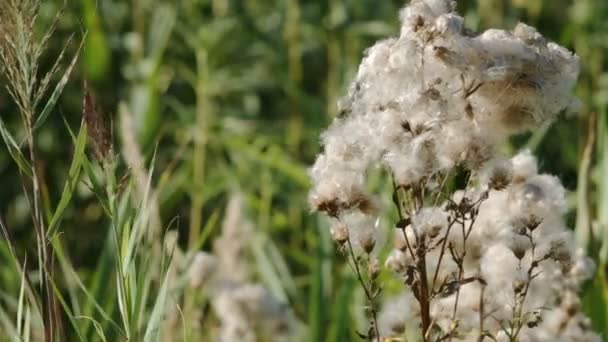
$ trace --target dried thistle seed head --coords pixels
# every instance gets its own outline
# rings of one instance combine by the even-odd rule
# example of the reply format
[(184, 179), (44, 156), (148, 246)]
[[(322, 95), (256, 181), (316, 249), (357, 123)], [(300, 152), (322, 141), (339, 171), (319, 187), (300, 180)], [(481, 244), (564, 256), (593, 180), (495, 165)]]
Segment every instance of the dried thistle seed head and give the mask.
[(488, 186), (491, 189), (499, 191), (504, 189), (511, 183), (513, 175), (512, 165), (510, 161), (500, 158), (490, 161), (484, 168), (482, 172), (483, 176), (486, 179), (482, 179)]
[(340, 205), (337, 200), (338, 199), (334, 199), (332, 200), (326, 200), (320, 201), (312, 200), (311, 203), (313, 210), (321, 212), (325, 212), (328, 216), (333, 217), (337, 217), (340, 209)]
[(529, 150), (522, 150), (510, 160), (513, 166), (513, 182), (520, 184), (526, 181), (534, 175), (538, 174), (538, 170), (536, 158), (533, 156)]
[(526, 237), (519, 235), (515, 235), (510, 238), (508, 242), (508, 246), (518, 260), (522, 260), (526, 253), (531, 247), (530, 242)]
[(420, 236), (426, 236), (433, 238), (437, 236), (443, 230), (447, 227), (448, 217), (448, 212), (438, 207), (424, 207), (417, 214), (413, 216), (412, 222), (412, 226)]
[(357, 208), (363, 213), (367, 215), (374, 215), (377, 213), (378, 209), (377, 204), (371, 199), (365, 196), (361, 196), (357, 201)]
[(404, 251), (407, 249), (407, 243), (403, 235), (403, 231), (395, 231), (393, 243), (394, 246), (397, 250)]
[(567, 244), (565, 240), (561, 239), (556, 239), (551, 241), (549, 253), (550, 257), (554, 260), (561, 263), (569, 263), (571, 260), (571, 256), (570, 251)]
[(524, 289), (526, 285), (524, 281), (519, 279), (515, 279), (512, 284), (514, 293), (517, 294), (521, 294)]
[(528, 320), (526, 324), (528, 327), (529, 328), (533, 328), (537, 327), (541, 322), (542, 324), (542, 317), (540, 312), (538, 311), (534, 311), (530, 313)]
[[(513, 104), (498, 114), (501, 116), (501, 120), (504, 126), (515, 131), (519, 131), (523, 128), (528, 127), (534, 124), (534, 110), (532, 107), (525, 104)], [(525, 83), (521, 83), (522, 85)]]
[(378, 209), (374, 201), (359, 190), (352, 186), (348, 191), (334, 184), (330, 186), (325, 187), (316, 192), (311, 192), (309, 196), (309, 202), (310, 206), (314, 211), (323, 212), (332, 217), (338, 217), (342, 212), (353, 209), (357, 209), (367, 215), (372, 215), (376, 213)]
[(399, 335), (401, 335), (405, 333), (406, 326), (405, 322), (401, 321), (395, 321), (390, 328), (392, 333)]
[(385, 262), (385, 267), (394, 272), (398, 274), (403, 274), (406, 269), (408, 261), (408, 256), (402, 251), (395, 249), (390, 253)]
[(579, 313), (581, 309), (581, 305), (579, 300), (576, 294), (571, 292), (572, 291), (568, 291), (565, 295), (562, 301), (561, 306), (567, 314), (570, 317), (574, 316), (578, 313)]
[(523, 192), (523, 196), (527, 201), (532, 202), (537, 202), (543, 199), (545, 195), (543, 189), (538, 185), (537, 184), (528, 182), (524, 186), (522, 190)]
[[(475, 34), (464, 27), (464, 20), (452, 11), (453, 2), (445, 0), (412, 0), (401, 12), (402, 25), (400, 35), (377, 43), (367, 51), (345, 99), (348, 114), (336, 119), (322, 137), (323, 151), (310, 171), (315, 199), (320, 203), (331, 203), (329, 214), (340, 217), (364, 210), (367, 206), (355, 198), (366, 189), (370, 169), (384, 168), (392, 175), (396, 186), (409, 185), (407, 209), (411, 222), (404, 220), (397, 224), (395, 246), (385, 265), (399, 274), (410, 288), (407, 305), (401, 305), (400, 320), (406, 310), (414, 329), (420, 327), (422, 311), (420, 307), (421, 292), (416, 292), (424, 275), (420, 262), (425, 259), (429, 277), (455, 280), (459, 271), (466, 275), (478, 274), (486, 280), (486, 285), (470, 284), (461, 286), (456, 318), (452, 296), (431, 302), (430, 335), (470, 339), (469, 333), (480, 325), (469, 313), (479, 313), (482, 305), (498, 317), (515, 320), (524, 327), (519, 333), (522, 340), (539, 340), (546, 336), (559, 340), (564, 334), (549, 331), (548, 324), (540, 324), (534, 329), (525, 328), (529, 318), (512, 312), (513, 304), (522, 304), (525, 292), (527, 308), (548, 307), (548, 312), (556, 309), (556, 297), (568, 287), (578, 288), (578, 283), (570, 273), (558, 274), (556, 267), (575, 264), (576, 255), (570, 263), (539, 262), (548, 252), (551, 239), (565, 228), (558, 222), (562, 201), (556, 183), (541, 179), (534, 158), (522, 152), (510, 161), (499, 157), (499, 147), (510, 135), (549, 121), (560, 111), (571, 106), (574, 99), (570, 93), (577, 74), (577, 57), (564, 49), (545, 41), (532, 29), (520, 25), (513, 31), (493, 30)], [(365, 260), (380, 243), (366, 235), (365, 225), (352, 225), (347, 221), (352, 245), (370, 254), (357, 256)], [(441, 208), (451, 216), (436, 225), (422, 213), (432, 198), (449, 199)], [(508, 340), (516, 328), (501, 329), (495, 324), (489, 323), (483, 327), (495, 340)], [(462, 188), (461, 197), (448, 193), (435, 195), (444, 188), (442, 175), (450, 175), (446, 180), (456, 179), (456, 188)], [(456, 166), (464, 169), (475, 177), (453, 177)], [(534, 238), (536, 262), (530, 265), (529, 241)], [(434, 240), (444, 236), (437, 227), (451, 227), (444, 244)], [(525, 220), (531, 213), (546, 222), (547, 229), (541, 228), (537, 220)], [(380, 331), (390, 333), (390, 324), (379, 322)], [(529, 267), (542, 276), (530, 277), (526, 271)], [(442, 185), (434, 187), (422, 187), (430, 180)], [(455, 321), (462, 323), (457, 328), (449, 325)], [(438, 291), (442, 284), (433, 284), (433, 290)], [(403, 209), (402, 197), (395, 204)], [(413, 249), (408, 250), (404, 233)], [(480, 305), (480, 291), (486, 291)], [(529, 325), (538, 324), (534, 317)], [(518, 293), (513, 303), (513, 291)], [(514, 234), (515, 242), (508, 240)]]
[(372, 255), (371, 254), (369, 259), (368, 266), (368, 274), (371, 280), (372, 279), (376, 279), (380, 273), (381, 269), (379, 263), (378, 258)]
[(443, 228), (443, 226), (441, 225), (433, 225), (429, 227), (427, 231), (428, 235), (431, 239), (437, 237)]
[(497, 167), (493, 171), (488, 182), (488, 186), (492, 189), (497, 190), (501, 190), (507, 187), (511, 183), (512, 173), (510, 168)]
[(359, 243), (365, 252), (365, 253), (370, 254), (373, 252), (376, 242), (374, 237), (370, 234), (365, 234), (365, 235), (359, 237)]
[(521, 218), (517, 218), (512, 221), (511, 225), (513, 233), (520, 235), (525, 235), (527, 234), (527, 230), (526, 219)]
[(525, 222), (526, 228), (531, 231), (533, 231), (542, 223), (542, 219), (539, 218), (534, 215), (530, 215)]
[(339, 221), (337, 221), (332, 223), (330, 230), (331, 235), (333, 240), (340, 245), (342, 245), (348, 240), (349, 236), (348, 229), (345, 224)]

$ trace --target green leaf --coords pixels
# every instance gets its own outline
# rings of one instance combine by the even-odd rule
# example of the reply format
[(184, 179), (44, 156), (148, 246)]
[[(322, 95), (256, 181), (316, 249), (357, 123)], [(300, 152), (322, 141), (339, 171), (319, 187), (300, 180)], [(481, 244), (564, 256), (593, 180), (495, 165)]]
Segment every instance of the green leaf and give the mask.
[(8, 313), (7, 314), (1, 306), (0, 308), (0, 327), (2, 327), (2, 331), (5, 336), (3, 337), (10, 337), (12, 342), (13, 341), (19, 341), (20, 339), (18, 331), (12, 323)]
[(83, 66), (87, 76), (87, 79), (95, 81), (101, 81), (109, 79), (111, 75), (110, 69), (111, 57), (111, 50), (108, 43), (108, 39), (104, 29), (101, 17), (99, 13), (100, 10), (96, 0), (82, 0), (82, 15), (84, 18), (84, 24), (88, 33), (86, 41), (86, 48), (83, 52)]
[(80, 172), (82, 168), (83, 159), (85, 155), (86, 142), (87, 138), (87, 133), (86, 126), (83, 124), (77, 137), (73, 159), (68, 174), (68, 178), (64, 187), (61, 198), (50, 222), (47, 233), (47, 237), (52, 236), (55, 232), (59, 223), (63, 216), (64, 212), (68, 205), (72, 197), (78, 183)]
[(343, 272), (341, 284), (335, 301), (332, 305), (331, 316), (331, 325), (328, 329), (327, 342), (336, 342), (348, 340), (349, 333), (352, 328), (350, 310), (353, 295), (358, 283), (352, 275), (351, 270), (345, 267), (345, 272)]
[(591, 319), (594, 330), (605, 335), (608, 333), (608, 306), (607, 301), (608, 289), (604, 280), (606, 276), (603, 265), (600, 265), (593, 280), (592, 281), (583, 292), (582, 300), (583, 310)]
[(605, 265), (608, 264), (608, 176), (607, 178), (608, 170), (608, 106), (601, 109), (601, 114), (598, 119), (597, 162), (600, 176), (598, 180), (597, 189), (596, 209), (597, 215), (597, 231), (602, 242), (599, 258), (601, 263)]
[(85, 340), (81, 333), (78, 325), (74, 319), (74, 317), (71, 311), (69, 306), (66, 302), (60, 290), (56, 285), (54, 281), (51, 281), (51, 282), (55, 296), (58, 299), (74, 330), (81, 341), (85, 341)]
[(312, 284), (309, 297), (310, 303), (309, 315), (310, 333), (311, 340), (316, 341), (326, 340), (325, 339), (327, 333), (326, 322), (328, 312), (327, 307), (327, 300), (332, 291), (331, 286), (331, 277), (332, 273), (331, 266), (331, 238), (329, 235), (329, 231), (318, 219), (317, 231), (318, 237), (314, 246), (315, 252), (315, 260), (311, 270)]
[(83, 319), (89, 321), (93, 324), (98, 336), (105, 342), (107, 341), (104, 333), (103, 328), (99, 322), (92, 318), (87, 316), (74, 316), (74, 319)]
[(200, 250), (209, 237), (216, 226), (219, 218), (219, 210), (214, 210), (210, 217), (209, 218), (206, 222), (202, 230), (202, 234), (200, 236), (198, 241), (197, 241), (195, 250)]
[(12, 158), (18, 166), (21, 172), (29, 177), (32, 177), (32, 170), (30, 165), (22, 153), (15, 140), (9, 132), (1, 118), (0, 119), (0, 134), (5, 143)]
[(144, 342), (149, 342), (158, 340), (161, 329), (160, 328), (166, 308), (166, 304), (169, 286), (169, 279), (171, 264), (169, 264), (169, 268), (165, 271), (165, 276), (155, 302), (154, 307), (148, 322), (147, 325), (144, 337)]

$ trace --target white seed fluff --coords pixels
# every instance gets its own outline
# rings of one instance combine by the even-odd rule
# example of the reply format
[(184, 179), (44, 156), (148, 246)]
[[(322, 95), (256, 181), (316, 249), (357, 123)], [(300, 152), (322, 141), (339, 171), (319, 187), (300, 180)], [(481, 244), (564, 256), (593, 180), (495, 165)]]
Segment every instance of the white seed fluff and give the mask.
[[(440, 179), (458, 167), (471, 173), (465, 188), (450, 194), (449, 201), (437, 201), (433, 195), (414, 209), (395, 235), (395, 248), (382, 263), (397, 277), (404, 277), (410, 283), (421, 280), (410, 271), (416, 266), (416, 258), (425, 257), (428, 286), (434, 297), (430, 299), (431, 332), (441, 340), (477, 341), (482, 332), (495, 341), (509, 341), (517, 333), (517, 341), (600, 341), (581, 310), (578, 292), (583, 282), (592, 276), (594, 265), (573, 243), (573, 238), (563, 219), (566, 209), (565, 190), (557, 177), (539, 173), (536, 158), (527, 150), (511, 158), (500, 154), (496, 147), (513, 134), (529, 130), (554, 120), (559, 112), (575, 110), (579, 103), (571, 92), (578, 76), (579, 61), (577, 56), (564, 48), (543, 38), (533, 27), (520, 23), (511, 31), (492, 29), (478, 33), (465, 28), (464, 19), (455, 12), (455, 2), (448, 0), (413, 0), (400, 12), (401, 28), (399, 36), (380, 41), (367, 50), (346, 96), (339, 101), (339, 115), (321, 137), (323, 151), (308, 172), (313, 183), (308, 199), (313, 210), (324, 212), (346, 229), (348, 238), (359, 248), (364, 239), (377, 239), (378, 227), (373, 224), (381, 214), (366, 189), (367, 172), (373, 168), (384, 168), (399, 189), (429, 189), (442, 192)], [(404, 330), (420, 330), (421, 314), (416, 296), (408, 288), (397, 300), (387, 303), (379, 314), (379, 339), (402, 335)], [(454, 214), (460, 212), (474, 213), (456, 220)], [(418, 250), (420, 245), (424, 250), (416, 256), (406, 248)]]

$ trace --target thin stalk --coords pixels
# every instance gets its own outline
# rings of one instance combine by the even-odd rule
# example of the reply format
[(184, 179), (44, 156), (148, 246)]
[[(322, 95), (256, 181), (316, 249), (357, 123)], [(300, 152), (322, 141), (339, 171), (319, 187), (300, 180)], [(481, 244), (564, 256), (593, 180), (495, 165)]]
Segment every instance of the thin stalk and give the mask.
[(423, 341), (427, 342), (428, 338), (428, 333), (430, 330), (431, 325), (430, 308), (430, 301), (426, 265), (426, 253), (424, 250), (426, 246), (422, 243), (419, 248), (417, 267), (417, 270), (420, 278), (418, 284), (418, 294), (420, 306), (422, 326)]
[[(288, 72), (290, 83), (287, 87), (292, 88), (298, 87), (302, 79), (302, 49), (300, 41), (300, 8), (298, 0), (287, 0), (286, 7), (284, 33), (284, 39), (287, 45), (288, 68)], [(289, 89), (287, 92), (290, 114), (287, 133), (287, 145), (293, 153), (297, 152), (300, 143), (302, 139), (303, 129), (303, 118), (300, 110), (301, 106), (299, 96), (297, 93)]]
[[(355, 273), (357, 276), (357, 278), (363, 289), (369, 305), (372, 317), (373, 325), (373, 331), (374, 337), (379, 338), (378, 324), (377, 317), (377, 310), (375, 306), (374, 298), (371, 287), (372, 286), (368, 287), (363, 277), (358, 264), (357, 259), (354, 253), (350, 237), (348, 237), (347, 242), (349, 255), (352, 260)], [(372, 336), (368, 336), (369, 340), (373, 342)]]
[(188, 244), (189, 250), (193, 250), (196, 246), (199, 239), (202, 222), (203, 195), (202, 190), (205, 174), (206, 148), (208, 140), (208, 131), (211, 112), (210, 105), (210, 100), (206, 91), (208, 75), (208, 60), (207, 51), (202, 48), (196, 51), (197, 69), (196, 98), (196, 120), (197, 134), (194, 140), (193, 163), (192, 170), (193, 182), (192, 203), (190, 217), (190, 230)]
[[(196, 95), (196, 123), (197, 133), (194, 139), (194, 147), (192, 159), (192, 177), (193, 190), (191, 194), (192, 203), (190, 213), (190, 221), (188, 245), (188, 250), (191, 252), (198, 248), (198, 244), (200, 239), (202, 224), (202, 214), (204, 203), (204, 197), (203, 188), (205, 175), (206, 153), (206, 149), (208, 141), (209, 127), (212, 113), (211, 102), (207, 90), (207, 84), (209, 69), (207, 51), (203, 48), (196, 50), (197, 72), (197, 79), (195, 87)], [(197, 295), (193, 289), (186, 289), (184, 296), (184, 314), (187, 319), (192, 316), (195, 306)]]

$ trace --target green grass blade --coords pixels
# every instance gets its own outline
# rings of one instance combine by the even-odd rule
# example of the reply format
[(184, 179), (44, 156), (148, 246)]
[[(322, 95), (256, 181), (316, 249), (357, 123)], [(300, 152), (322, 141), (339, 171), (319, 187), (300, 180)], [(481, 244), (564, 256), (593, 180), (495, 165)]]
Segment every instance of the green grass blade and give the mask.
[(211, 235), (211, 234), (216, 226), (219, 219), (219, 210), (214, 210), (207, 221), (206, 222), (202, 230), (202, 232), (195, 246), (195, 250), (200, 250)]
[(21, 281), (18, 301), (17, 318), (17, 330), (19, 334), (20, 336), (23, 332), (22, 328), (24, 303), (25, 303), (25, 296), (24, 298), (25, 293), (26, 277), (25, 273), (27, 268), (27, 258), (24, 264), (23, 269), (21, 277)]
[(350, 311), (354, 291), (358, 283), (352, 275), (350, 269), (346, 268), (343, 274), (341, 284), (335, 302), (332, 303), (331, 318), (332, 323), (328, 330), (327, 342), (338, 342), (347, 340), (352, 330)]
[(74, 319), (85, 320), (86, 320), (92, 323), (96, 332), (97, 332), (98, 337), (101, 338), (102, 341), (106, 342), (107, 340), (102, 326), (99, 322), (92, 318), (87, 316), (74, 316)]
[(600, 267), (591, 283), (587, 285), (584, 291), (583, 290), (582, 303), (583, 310), (592, 320), (592, 325), (595, 331), (604, 334), (605, 337), (608, 332), (608, 313), (606, 309), (608, 306), (608, 288), (605, 280), (606, 274), (602, 266)]
[(0, 134), (6, 145), (8, 149), (8, 152), (19, 168), (21, 172), (29, 177), (32, 177), (32, 170), (30, 165), (22, 153), (15, 140), (8, 130), (4, 123), (0, 117)]
[(76, 144), (74, 152), (74, 156), (68, 172), (68, 178), (64, 187), (63, 192), (58, 205), (51, 219), (47, 233), (47, 237), (52, 236), (55, 232), (59, 223), (63, 216), (64, 212), (68, 205), (72, 197), (77, 185), (82, 167), (82, 163), (85, 153), (87, 137), (86, 126), (82, 125), (76, 141)]
[(602, 239), (602, 243), (599, 257), (600, 259), (600, 268), (608, 264), (608, 147), (606, 146), (608, 143), (608, 108), (604, 107), (598, 121), (598, 147), (597, 151), (599, 174), (597, 187), (598, 189), (597, 208), (598, 218), (597, 216), (598, 233), (600, 239)]
[(82, 341), (86, 341), (85, 340), (80, 331), (80, 329), (74, 318), (74, 317), (70, 308), (67, 304), (62, 294), (60, 289), (57, 286), (54, 281), (51, 281), (51, 282), (55, 296), (59, 301), (74, 330), (76, 334), (79, 338)]
[(149, 318), (144, 337), (144, 341), (147, 342), (157, 341), (159, 339), (161, 330), (161, 325), (164, 315), (166, 309), (166, 305), (169, 287), (169, 278), (171, 266), (171, 262), (168, 268), (165, 272), (165, 276), (156, 299), (150, 318)]
[(321, 220), (317, 220), (318, 224), (316, 230), (317, 235), (315, 247), (315, 259), (313, 268), (311, 272), (312, 280), (309, 309), (310, 334), (311, 340), (318, 341), (325, 340), (327, 331), (326, 326), (326, 321), (328, 313), (327, 308), (327, 300), (332, 291), (331, 274), (332, 260), (331, 255), (332, 242), (329, 231), (325, 225), (321, 223)]
[(11, 342), (12, 341), (19, 341), (21, 340), (20, 335), (15, 326), (12, 324), (10, 316), (6, 313), (4, 309), (0, 305), (0, 325), (2, 328), (2, 333), (8, 335), (4, 337), (10, 337)]
[(591, 224), (589, 194), (589, 185), (590, 171), (596, 137), (596, 121), (597, 115), (591, 112), (589, 119), (588, 129), (586, 142), (584, 146), (578, 173), (577, 188), (577, 214), (575, 230), (576, 241), (586, 252), (589, 247), (591, 235)]

